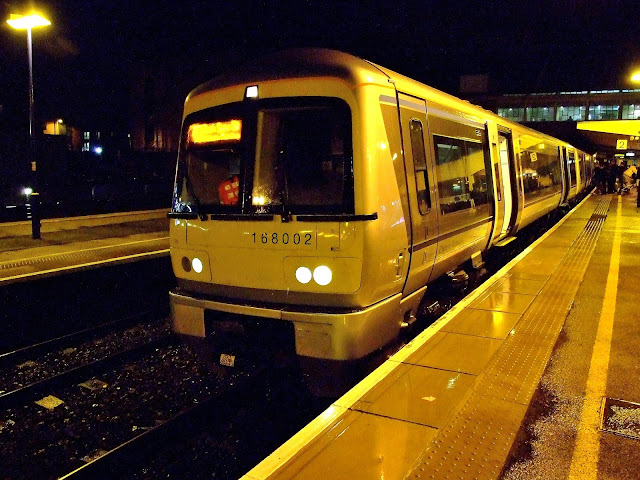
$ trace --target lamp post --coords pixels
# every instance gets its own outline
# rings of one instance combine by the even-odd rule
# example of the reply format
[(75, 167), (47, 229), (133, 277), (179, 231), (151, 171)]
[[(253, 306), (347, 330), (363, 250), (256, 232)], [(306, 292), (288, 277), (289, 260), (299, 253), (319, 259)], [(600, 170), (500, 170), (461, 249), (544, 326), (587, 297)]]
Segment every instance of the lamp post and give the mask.
[(32, 29), (37, 27), (48, 26), (52, 23), (42, 16), (36, 13), (32, 13), (28, 15), (17, 15), (11, 14), (10, 19), (6, 22), (15, 29), (27, 31), (28, 62), (29, 70), (29, 153), (32, 176), (33, 176), (33, 185), (36, 191), (31, 194), (32, 239), (40, 239), (39, 193), (37, 193), (37, 168), (35, 154), (34, 110), (33, 66), (32, 65)]

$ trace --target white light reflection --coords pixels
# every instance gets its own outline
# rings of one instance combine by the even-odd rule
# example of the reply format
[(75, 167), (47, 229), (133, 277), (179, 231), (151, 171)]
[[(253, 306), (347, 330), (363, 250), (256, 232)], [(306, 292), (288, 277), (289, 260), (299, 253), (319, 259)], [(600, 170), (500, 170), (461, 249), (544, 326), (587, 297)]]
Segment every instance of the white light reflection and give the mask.
[(459, 373), (457, 376), (450, 379), (449, 379), (447, 387), (449, 389), (453, 389), (457, 380), (460, 376)]

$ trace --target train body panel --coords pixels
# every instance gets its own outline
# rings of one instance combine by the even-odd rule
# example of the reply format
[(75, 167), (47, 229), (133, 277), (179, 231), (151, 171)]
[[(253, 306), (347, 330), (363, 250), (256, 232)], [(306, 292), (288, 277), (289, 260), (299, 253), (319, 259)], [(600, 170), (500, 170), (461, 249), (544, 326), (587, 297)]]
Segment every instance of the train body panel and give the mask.
[(171, 258), (179, 288), (171, 294), (174, 331), (190, 337), (212, 337), (220, 326), (253, 316), (293, 325), (296, 353), (302, 357), (341, 361), (361, 358), (392, 341), (415, 316), (428, 284), (575, 196), (584, 187), (589, 157), (563, 142), (505, 120), (485, 110), (363, 60), (338, 52), (323, 50), (298, 50), (279, 54), (198, 87), (186, 99), (171, 218)]

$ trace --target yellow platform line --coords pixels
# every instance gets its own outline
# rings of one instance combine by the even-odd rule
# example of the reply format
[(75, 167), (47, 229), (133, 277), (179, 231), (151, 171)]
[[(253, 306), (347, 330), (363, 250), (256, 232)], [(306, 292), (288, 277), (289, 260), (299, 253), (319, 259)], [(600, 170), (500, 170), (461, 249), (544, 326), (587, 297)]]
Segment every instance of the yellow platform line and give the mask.
[(600, 414), (599, 410), (603, 397), (606, 393), (606, 389), (618, 285), (621, 238), (621, 221), (622, 217), (621, 202), (622, 198), (618, 196), (615, 231), (609, 269), (598, 327), (590, 364), (585, 394), (569, 475), (569, 479), (596, 479), (598, 471), (599, 447), (599, 432)]

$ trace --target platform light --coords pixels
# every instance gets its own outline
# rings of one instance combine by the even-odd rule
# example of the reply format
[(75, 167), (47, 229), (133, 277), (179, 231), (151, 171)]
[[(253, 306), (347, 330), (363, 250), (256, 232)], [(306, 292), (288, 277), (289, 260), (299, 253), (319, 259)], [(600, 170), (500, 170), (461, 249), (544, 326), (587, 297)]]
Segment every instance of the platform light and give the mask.
[(314, 269), (313, 274), (313, 278), (318, 285), (325, 286), (331, 282), (332, 278), (332, 272), (329, 267), (325, 266), (319, 266)]
[(301, 283), (303, 284), (307, 284), (311, 281), (312, 277), (312, 273), (310, 269), (306, 267), (299, 267), (296, 271), (295, 275), (297, 280)]
[(258, 97), (258, 87), (257, 85), (254, 85), (246, 87), (245, 96), (245, 98), (250, 99), (257, 99)]
[(33, 189), (31, 187), (27, 187), (23, 189), (23, 194), (27, 196), (31, 195), (33, 193)]
[(192, 261), (192, 265), (193, 269), (196, 273), (201, 273), (203, 270), (203, 266), (202, 262), (199, 258), (195, 257)]
[(50, 21), (37, 13), (33, 13), (29, 15), (22, 15), (10, 14), (10, 19), (6, 21), (12, 28), (22, 30), (51, 25)]

